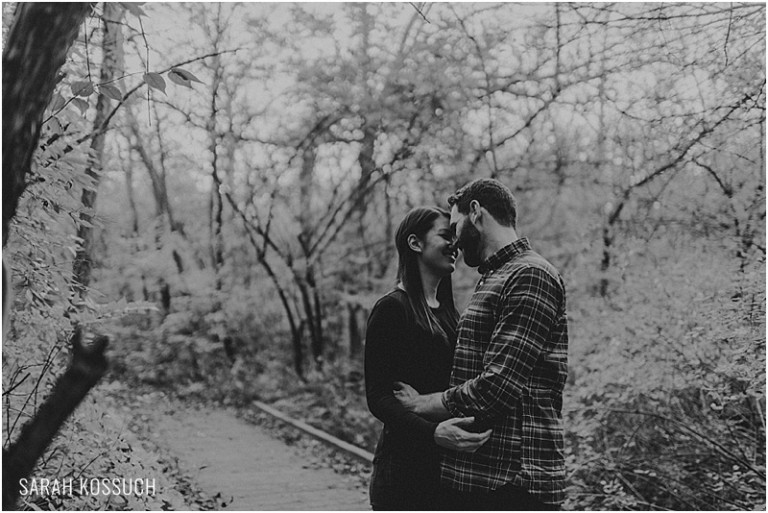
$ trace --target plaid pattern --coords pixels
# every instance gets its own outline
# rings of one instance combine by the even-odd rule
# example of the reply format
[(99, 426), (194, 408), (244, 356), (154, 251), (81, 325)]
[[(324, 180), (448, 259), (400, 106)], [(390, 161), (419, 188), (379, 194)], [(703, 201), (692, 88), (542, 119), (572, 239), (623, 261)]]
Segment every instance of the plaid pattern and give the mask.
[(532, 250), (527, 239), (521, 238), (489, 257), (479, 268), (482, 275), (467, 309), (460, 319), (450, 388), (443, 395), (444, 404), (454, 416), (474, 416), (481, 427), (494, 429), (490, 440), (474, 454), (447, 452), (442, 461), (442, 479), (460, 491), (490, 491), (509, 483), (525, 488), (540, 501), (549, 504), (563, 503), (565, 480), (564, 445), (561, 413), (563, 388), (566, 380), (568, 339), (565, 306), (565, 288), (561, 277), (553, 266)]

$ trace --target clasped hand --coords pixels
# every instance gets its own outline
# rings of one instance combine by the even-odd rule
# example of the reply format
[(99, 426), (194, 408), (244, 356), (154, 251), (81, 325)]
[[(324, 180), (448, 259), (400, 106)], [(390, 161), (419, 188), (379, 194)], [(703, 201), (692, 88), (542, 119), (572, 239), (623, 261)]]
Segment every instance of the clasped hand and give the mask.
[(423, 414), (423, 408), (424, 402), (421, 395), (413, 388), (407, 384), (399, 381), (394, 383), (394, 396), (407, 410), (419, 414)]
[(471, 432), (464, 429), (472, 426), (474, 422), (474, 417), (464, 417), (462, 418), (452, 418), (438, 424), (434, 434), (434, 439), (437, 444), (442, 447), (462, 452), (474, 453), (484, 444), (488, 441), (492, 433), (491, 429), (481, 432)]
[[(492, 430), (489, 429), (482, 432), (473, 432), (466, 430), (474, 424), (474, 417), (466, 417), (462, 418), (451, 418), (439, 423), (434, 434), (434, 440), (439, 446), (456, 451), (473, 453), (489, 440)], [(424, 414), (427, 406), (426, 396), (421, 396), (417, 391), (407, 384), (397, 381), (393, 392), (396, 399), (408, 410), (417, 414)]]

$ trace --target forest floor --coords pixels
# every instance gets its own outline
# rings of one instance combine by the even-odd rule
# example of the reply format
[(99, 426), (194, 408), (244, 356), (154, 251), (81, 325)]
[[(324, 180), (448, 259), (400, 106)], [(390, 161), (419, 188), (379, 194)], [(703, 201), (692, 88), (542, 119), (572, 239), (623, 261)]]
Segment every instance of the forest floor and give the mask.
[(173, 472), (172, 480), (191, 510), (368, 510), (367, 478), (369, 471), (364, 464), (355, 462), (288, 427), (270, 419), (255, 410), (227, 408), (187, 403), (172, 399), (159, 392), (152, 392), (141, 402), (124, 409), (121, 414), (127, 417), (129, 429), (144, 446), (161, 455)]

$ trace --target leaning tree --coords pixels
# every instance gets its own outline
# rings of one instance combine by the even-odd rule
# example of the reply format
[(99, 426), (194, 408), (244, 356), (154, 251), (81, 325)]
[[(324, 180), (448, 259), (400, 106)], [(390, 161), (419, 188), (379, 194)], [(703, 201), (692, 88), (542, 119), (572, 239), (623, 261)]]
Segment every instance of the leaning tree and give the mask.
[[(3, 54), (2, 86), (3, 94), (3, 208), (2, 231), (3, 250), (8, 242), (10, 224), (16, 213), (20, 198), (26, 189), (33, 155), (38, 147), (44, 112), (51, 99), (69, 49), (78, 34), (80, 26), (93, 7), (90, 3), (20, 3), (17, 7)], [(82, 345), (82, 331), (76, 327), (71, 338), (72, 359), (68, 368), (57, 381), (48, 398), (3, 455), (3, 510), (13, 509), (19, 496), (19, 480), (29, 474), (64, 422), (108, 368), (105, 356), (106, 338), (101, 336), (89, 346)], [(10, 293), (9, 277), (3, 263), (3, 315), (7, 316)]]

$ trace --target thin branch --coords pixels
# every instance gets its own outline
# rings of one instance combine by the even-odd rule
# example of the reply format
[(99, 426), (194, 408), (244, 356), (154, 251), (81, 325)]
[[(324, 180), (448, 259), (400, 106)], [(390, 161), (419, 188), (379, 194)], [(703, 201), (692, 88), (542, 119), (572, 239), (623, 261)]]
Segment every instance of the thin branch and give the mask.
[(723, 49), (725, 58), (725, 64), (724, 68), (728, 66), (728, 45), (731, 32), (733, 17), (733, 7), (732, 4), (729, 10), (729, 17), (727, 31)]
[(693, 163), (704, 169), (710, 174), (711, 174), (720, 187), (728, 198), (732, 198), (734, 192), (732, 188), (724, 183), (712, 167), (701, 162), (695, 156), (692, 160)]
[(26, 381), (26, 379), (30, 377), (31, 373), (27, 373), (21, 380), (14, 384), (7, 390), (2, 393), (2, 396), (6, 396), (9, 395), (17, 388)]
[(416, 11), (427, 23), (431, 23), (427, 18), (425, 14), (423, 13), (421, 8), (428, 4), (425, 2), (421, 3), (421, 7), (420, 6), (413, 2), (408, 2)]
[[(79, 145), (89, 139), (98, 135), (106, 130), (112, 118), (120, 107), (135, 93), (147, 84), (143, 80), (126, 93), (105, 119), (101, 126), (96, 130), (82, 137), (76, 141), (75, 145)], [(174, 68), (209, 58), (229, 53), (234, 53), (240, 50), (240, 48), (214, 52), (177, 63), (155, 73), (161, 74), (165, 73)]]
[(640, 180), (626, 187), (621, 195), (622, 199), (614, 208), (608, 218), (608, 224), (613, 225), (623, 209), (633, 190), (647, 184), (666, 172), (678, 166), (686, 157), (692, 148), (715, 130), (719, 126), (731, 117), (735, 111), (742, 108), (751, 100), (761, 95), (765, 86), (765, 81), (764, 79), (757, 94), (753, 95), (749, 93), (745, 94), (742, 98), (730, 106), (727, 112), (711, 125), (705, 127), (683, 147), (680, 150), (679, 154), (671, 161), (659, 167)]
[[(486, 91), (490, 91), (491, 87), (490, 78), (490, 74), (488, 70), (482, 48), (476, 38), (469, 32), (463, 19), (459, 17), (456, 11), (451, 6), (451, 10), (458, 21), (466, 37), (472, 41), (481, 65), (485, 82), (485, 87)], [(496, 151), (497, 145), (494, 141), (494, 130), (493, 115), (492, 94), (486, 94), (486, 104), (488, 115), (488, 130), (489, 144), (488, 148), (491, 153), (493, 169), (492, 177), (498, 176), (499, 172)]]
[(742, 465), (750, 470), (765, 481), (766, 476), (764, 472), (754, 466), (748, 461), (735, 455), (719, 442), (691, 428), (683, 422), (667, 417), (661, 414), (636, 410), (628, 410), (608, 408), (607, 411), (615, 413), (639, 415), (647, 416), (668, 422), (676, 426), (681, 430), (689, 433), (713, 446), (720, 454), (733, 461)]

